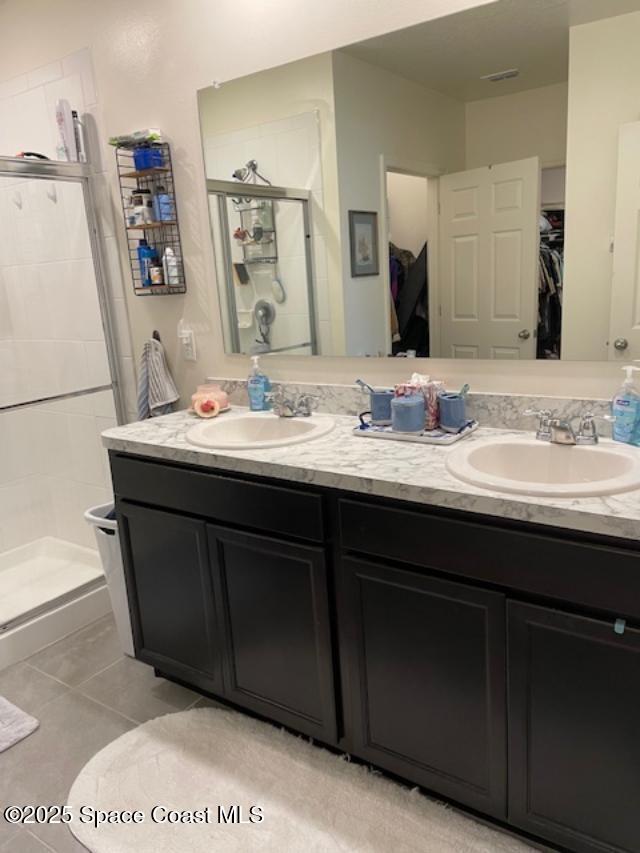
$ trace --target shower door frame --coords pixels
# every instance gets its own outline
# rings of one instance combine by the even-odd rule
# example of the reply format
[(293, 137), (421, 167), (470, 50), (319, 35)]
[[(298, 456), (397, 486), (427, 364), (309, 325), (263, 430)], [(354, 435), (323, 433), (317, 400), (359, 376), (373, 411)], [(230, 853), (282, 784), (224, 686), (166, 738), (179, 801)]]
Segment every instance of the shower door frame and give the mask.
[(15, 177), (40, 180), (58, 180), (81, 184), (94, 273), (111, 383), (1, 406), (0, 412), (16, 409), (52, 401), (77, 397), (108, 390), (112, 391), (118, 425), (126, 422), (122, 377), (119, 364), (117, 342), (114, 330), (115, 322), (106, 284), (106, 267), (102, 246), (102, 237), (97, 220), (95, 197), (92, 185), (92, 171), (89, 165), (84, 163), (6, 157), (0, 156), (0, 177)]
[[(226, 293), (230, 327), (229, 331), (232, 349), (231, 355), (244, 354), (240, 342), (233, 278), (233, 265), (231, 255), (228, 214), (226, 203), (228, 199), (240, 196), (278, 201), (297, 201), (302, 205), (305, 246), (307, 296), (309, 315), (309, 341), (289, 347), (283, 347), (269, 350), (263, 355), (281, 353), (304, 346), (310, 346), (312, 356), (318, 355), (318, 336), (313, 262), (312, 241), (313, 237), (310, 208), (311, 192), (307, 190), (275, 186), (214, 179), (206, 179), (207, 197), (216, 196), (221, 230), (220, 238), (222, 261), (226, 275)], [(211, 222), (213, 245), (216, 252), (216, 236)], [(222, 303), (219, 310), (224, 310)], [(221, 319), (224, 327), (224, 318)]]

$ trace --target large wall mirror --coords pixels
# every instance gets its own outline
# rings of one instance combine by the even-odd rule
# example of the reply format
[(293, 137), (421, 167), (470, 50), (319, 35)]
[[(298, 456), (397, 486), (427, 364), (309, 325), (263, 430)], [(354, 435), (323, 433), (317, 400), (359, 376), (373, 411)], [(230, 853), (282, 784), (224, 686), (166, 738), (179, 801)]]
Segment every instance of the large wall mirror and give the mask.
[(640, 0), (502, 0), (203, 90), (198, 101), (226, 352), (232, 353), (276, 352), (303, 355), (509, 359), (627, 360), (640, 357)]

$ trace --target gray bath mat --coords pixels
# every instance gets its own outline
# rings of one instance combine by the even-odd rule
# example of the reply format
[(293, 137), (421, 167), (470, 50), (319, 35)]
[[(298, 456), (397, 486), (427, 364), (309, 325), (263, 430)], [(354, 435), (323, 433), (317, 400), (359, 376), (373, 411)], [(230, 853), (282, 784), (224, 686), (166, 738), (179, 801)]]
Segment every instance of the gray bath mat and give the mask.
[(0, 696), (0, 754), (32, 733), (38, 728), (39, 724), (38, 720), (24, 712), (4, 698)]

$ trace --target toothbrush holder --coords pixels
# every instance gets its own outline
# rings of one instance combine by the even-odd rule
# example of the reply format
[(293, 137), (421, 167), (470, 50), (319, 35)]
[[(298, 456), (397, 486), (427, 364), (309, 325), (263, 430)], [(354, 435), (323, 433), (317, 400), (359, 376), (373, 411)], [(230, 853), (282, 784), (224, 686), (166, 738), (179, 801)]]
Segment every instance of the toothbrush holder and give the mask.
[(457, 433), (467, 424), (465, 398), (462, 394), (443, 392), (439, 395), (440, 423), (440, 428), (446, 432)]
[(390, 425), (392, 421), (391, 408), (391, 402), (394, 397), (394, 392), (391, 390), (378, 390), (370, 392), (370, 399), (371, 421), (372, 425), (383, 426)]

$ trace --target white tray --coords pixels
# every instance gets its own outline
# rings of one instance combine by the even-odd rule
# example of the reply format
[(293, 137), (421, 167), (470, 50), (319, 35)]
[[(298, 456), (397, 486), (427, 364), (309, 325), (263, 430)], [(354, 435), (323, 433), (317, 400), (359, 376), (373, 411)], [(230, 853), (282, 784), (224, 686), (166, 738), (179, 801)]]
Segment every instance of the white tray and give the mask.
[(353, 429), (354, 436), (370, 438), (447, 446), (455, 443), (466, 437), (475, 431), (479, 425), (477, 421), (471, 421), (460, 433), (450, 433), (440, 429), (409, 434), (394, 432), (390, 426), (378, 426), (368, 425), (364, 429), (359, 426)]

